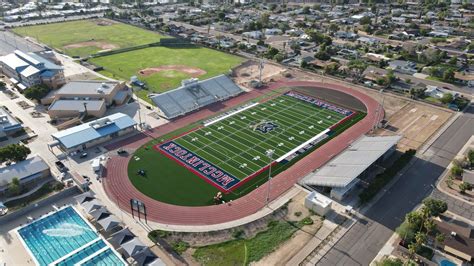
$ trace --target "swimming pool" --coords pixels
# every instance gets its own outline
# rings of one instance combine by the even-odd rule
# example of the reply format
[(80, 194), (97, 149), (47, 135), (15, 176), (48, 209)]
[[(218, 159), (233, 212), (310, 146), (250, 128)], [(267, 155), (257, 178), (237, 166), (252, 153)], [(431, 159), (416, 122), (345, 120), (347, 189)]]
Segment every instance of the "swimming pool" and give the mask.
[(441, 266), (458, 266), (453, 262), (449, 260), (445, 259), (441, 261), (438, 264)]
[(22, 242), (34, 259), (37, 265), (73, 265), (77, 263), (81, 265), (88, 262), (94, 258), (101, 257), (105, 257), (105, 261), (114, 261), (114, 265), (125, 265), (125, 263), (120, 257), (103, 239), (95, 230), (92, 226), (87, 223), (72, 206), (68, 206), (19, 228), (17, 232)]

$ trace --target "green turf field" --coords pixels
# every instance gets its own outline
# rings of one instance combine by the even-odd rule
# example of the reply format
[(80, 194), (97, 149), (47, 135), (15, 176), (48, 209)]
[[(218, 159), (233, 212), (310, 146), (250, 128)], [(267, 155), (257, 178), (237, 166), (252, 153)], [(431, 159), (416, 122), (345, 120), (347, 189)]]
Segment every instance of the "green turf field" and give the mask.
[[(248, 193), (266, 181), (269, 173), (265, 171), (247, 180), (244, 179), (268, 165), (269, 159), (266, 155), (266, 150), (271, 149), (275, 150), (273, 160), (274, 160), (335, 124), (343, 118), (342, 114), (307, 103), (288, 96), (283, 95), (217, 122), (209, 126), (196, 130), (174, 139), (170, 139), (191, 129), (187, 127), (150, 142), (138, 150), (129, 164), (128, 171), (132, 183), (141, 191), (150, 197), (160, 201), (178, 205), (199, 206), (214, 204), (213, 198), (220, 189), (203, 175), (199, 176), (192, 172), (175, 158), (170, 160), (170, 154), (162, 149), (170, 140), (238, 179), (247, 181), (223, 196), (226, 201), (238, 198)], [(319, 143), (308, 151), (308, 153), (359, 121), (364, 117), (365, 113), (358, 113), (350, 119), (334, 128), (331, 135)], [(304, 154), (288, 162), (275, 163), (272, 167), (272, 173), (276, 175), (303, 157)], [(278, 126), (265, 133), (256, 129), (255, 124), (265, 124), (270, 121)], [(146, 171), (146, 178), (137, 174), (141, 168)]]
[(170, 65), (181, 65), (195, 67), (203, 70), (207, 73), (198, 77), (201, 79), (209, 78), (220, 74), (227, 73), (232, 68), (241, 63), (245, 59), (214, 50), (200, 47), (173, 48), (161, 47), (153, 47), (149, 48), (90, 59), (93, 64), (104, 67), (106, 70), (99, 72), (112, 78), (118, 79), (129, 80), (131, 76), (137, 76), (148, 85), (149, 90), (143, 90), (136, 92), (141, 98), (149, 101), (147, 94), (162, 92), (178, 87), (183, 79), (192, 78), (186, 73), (174, 70), (169, 70), (163, 71), (147, 76), (140, 75), (139, 71), (148, 68)]
[(110, 25), (99, 25), (98, 21), (109, 21), (107, 20), (81, 20), (75, 21), (22, 27), (14, 28), (13, 31), (18, 34), (24, 36), (30, 36), (47, 45), (62, 51), (71, 56), (86, 56), (105, 49), (95, 46), (89, 46), (64, 48), (69, 45), (73, 45), (84, 42), (101, 42), (104, 44), (109, 44), (115, 47), (114, 49), (134, 46), (158, 42), (163, 36), (154, 32), (129, 25), (113, 21)]
[[(316, 107), (288, 96), (282, 96), (251, 108), (211, 125), (189, 133), (173, 141), (183, 147), (241, 180), (255, 173), (269, 164), (269, 159), (266, 155), (266, 151), (274, 150), (273, 160), (277, 159), (343, 119), (345, 116), (329, 110)], [(265, 126), (265, 124), (273, 125), (277, 127), (266, 133), (258, 130), (258, 126)]]

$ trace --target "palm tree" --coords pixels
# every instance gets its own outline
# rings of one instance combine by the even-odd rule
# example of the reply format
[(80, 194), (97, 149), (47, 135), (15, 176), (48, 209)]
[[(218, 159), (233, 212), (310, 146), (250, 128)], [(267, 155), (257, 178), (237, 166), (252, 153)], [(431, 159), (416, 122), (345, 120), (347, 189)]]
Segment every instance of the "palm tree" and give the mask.
[(18, 177), (14, 177), (9, 185), (8, 189), (11, 194), (14, 195), (18, 195), (20, 193), (21, 189), (21, 185)]
[(437, 248), (437, 245), (440, 244), (444, 243), (445, 239), (445, 235), (442, 233), (438, 233), (435, 238), (435, 248)]

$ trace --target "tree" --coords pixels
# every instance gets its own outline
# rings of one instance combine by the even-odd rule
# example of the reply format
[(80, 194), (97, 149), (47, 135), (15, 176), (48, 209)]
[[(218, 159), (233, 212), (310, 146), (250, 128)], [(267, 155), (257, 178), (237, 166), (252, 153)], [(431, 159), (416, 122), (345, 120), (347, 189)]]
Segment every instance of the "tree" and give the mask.
[(467, 159), (470, 161), (471, 165), (474, 164), (474, 150), (472, 149), (470, 150), (469, 150), (467, 155)]
[(14, 177), (10, 183), (8, 187), (8, 191), (13, 195), (18, 195), (20, 193), (21, 189), (20, 181), (19, 181), (18, 177)]
[(462, 195), (463, 194), (467, 191), (465, 190), (470, 190), (472, 189), (472, 185), (466, 182), (461, 182), (463, 183), (459, 184), (459, 188)]
[(435, 246), (436, 248), (438, 244), (444, 243), (445, 239), (445, 235), (442, 233), (438, 233), (435, 237)]
[(359, 22), (361, 25), (370, 25), (371, 23), (371, 18), (366, 16), (365, 16), (361, 18)]
[(448, 62), (448, 64), (455, 66), (456, 66), (458, 59), (456, 56), (453, 56)]
[(265, 55), (265, 57), (269, 59), (273, 59), (279, 52), (279, 50), (273, 47), (272, 47), (269, 49), (268, 50)]
[(454, 99), (453, 95), (450, 93), (444, 93), (441, 99), (440, 99), (442, 103), (447, 104), (451, 103)]
[(39, 101), (47, 95), (50, 91), (50, 90), (47, 86), (43, 85), (35, 85), (26, 89), (25, 88), (24, 95), (29, 99)]
[(416, 212), (418, 211), (414, 211), (407, 214), (405, 219), (412, 228), (420, 228), (423, 222), (423, 218), (421, 214), (422, 213)]
[(443, 75), (442, 79), (447, 82), (453, 82), (454, 80), (455, 74), (455, 70), (451, 68), (446, 69), (443, 73)]
[(0, 162), (2, 163), (8, 161), (12, 161), (17, 162), (25, 160), (27, 156), (31, 153), (31, 150), (27, 147), (23, 145), (19, 144), (11, 144), (0, 148)]
[(0, 81), (0, 88), (4, 88), (6, 85), (6, 83), (2, 81)]
[(335, 32), (339, 30), (339, 26), (337, 24), (333, 23), (332, 22), (329, 26), (329, 28), (328, 28), (330, 32)]
[(386, 258), (381, 261), (376, 263), (376, 266), (403, 266), (403, 261), (399, 258)]
[(451, 174), (456, 177), (460, 177), (463, 171), (461, 167), (457, 165), (453, 165), (450, 171), (451, 171)]
[(439, 200), (431, 198), (427, 198), (423, 200), (424, 209), (425, 207), (431, 217), (432, 216), (436, 217), (443, 213), (447, 211), (448, 208), (447, 203), (441, 200)]

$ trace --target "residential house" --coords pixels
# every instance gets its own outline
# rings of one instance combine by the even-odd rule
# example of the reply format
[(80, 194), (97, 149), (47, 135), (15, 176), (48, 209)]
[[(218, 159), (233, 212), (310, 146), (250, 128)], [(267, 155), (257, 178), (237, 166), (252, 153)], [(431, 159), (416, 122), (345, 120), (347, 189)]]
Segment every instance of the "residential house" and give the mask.
[(417, 73), (416, 64), (416, 63), (410, 61), (398, 60), (392, 60), (394, 61), (390, 61), (389, 64), (388, 69), (390, 69), (401, 73), (408, 74), (413, 75), (411, 74)]
[(437, 87), (438, 86), (427, 85), (426, 87), (425, 94), (426, 96), (436, 98), (436, 99), (440, 99), (447, 93), (452, 94), (453, 98), (457, 98), (459, 95), (457, 92)]
[(440, 220), (435, 220), (435, 224), (437, 225), (437, 229), (441, 234), (445, 235), (445, 239), (442, 243), (438, 243), (442, 248), (445, 252), (463, 260), (468, 262), (472, 262), (474, 257), (474, 231), (472, 226), (465, 226), (455, 223), (447, 222)]

